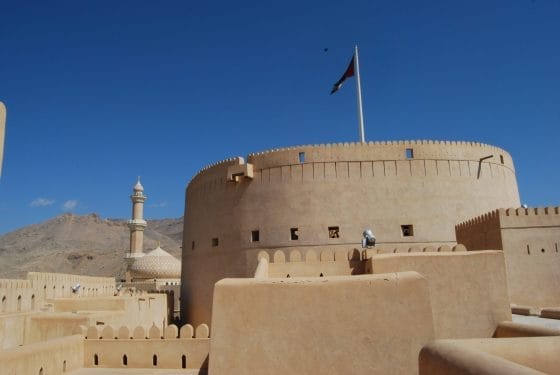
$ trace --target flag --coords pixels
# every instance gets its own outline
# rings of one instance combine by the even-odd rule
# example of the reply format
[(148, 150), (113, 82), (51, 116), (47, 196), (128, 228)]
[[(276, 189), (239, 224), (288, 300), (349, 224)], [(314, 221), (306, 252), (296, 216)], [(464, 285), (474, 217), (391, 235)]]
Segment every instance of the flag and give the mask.
[(351, 60), (346, 70), (343, 74), (341, 78), (334, 84), (330, 93), (331, 94), (332, 94), (339, 90), (346, 79), (351, 77), (354, 76), (354, 60), (355, 56), (353, 55)]

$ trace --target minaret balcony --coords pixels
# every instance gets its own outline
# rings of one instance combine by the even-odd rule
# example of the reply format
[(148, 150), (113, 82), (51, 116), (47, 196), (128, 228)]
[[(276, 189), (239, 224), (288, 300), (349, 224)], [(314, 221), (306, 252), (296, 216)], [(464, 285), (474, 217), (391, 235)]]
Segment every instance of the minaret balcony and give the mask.
[(134, 219), (126, 221), (128, 226), (130, 230), (143, 230), (147, 227), (147, 223), (145, 220), (141, 219)]

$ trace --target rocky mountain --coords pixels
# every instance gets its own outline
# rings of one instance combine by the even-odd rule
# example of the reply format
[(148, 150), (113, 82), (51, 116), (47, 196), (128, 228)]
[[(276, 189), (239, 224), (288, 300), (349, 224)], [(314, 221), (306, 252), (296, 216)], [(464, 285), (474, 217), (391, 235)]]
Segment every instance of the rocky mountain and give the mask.
[[(76, 215), (67, 213), (39, 224), (31, 225), (0, 236), (0, 278), (24, 278), (28, 271), (65, 273), (98, 276), (122, 277), (125, 269), (123, 258), (129, 247), (129, 231), (125, 220), (117, 219), (103, 219), (96, 214)], [(158, 243), (168, 252), (180, 259), (183, 223), (183, 218), (172, 219), (148, 220), (148, 225), (144, 237), (144, 251), (146, 252), (157, 247)]]

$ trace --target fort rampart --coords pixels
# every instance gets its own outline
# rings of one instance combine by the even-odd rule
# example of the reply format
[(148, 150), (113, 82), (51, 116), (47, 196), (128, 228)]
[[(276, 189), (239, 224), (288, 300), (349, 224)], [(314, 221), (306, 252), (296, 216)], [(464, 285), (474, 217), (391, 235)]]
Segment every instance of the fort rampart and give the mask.
[(86, 367), (93, 368), (141, 368), (164, 369), (205, 369), (208, 365), (208, 356), (210, 347), (209, 330), (207, 324), (201, 324), (195, 329), (190, 325), (183, 326), (180, 330), (174, 325), (166, 326), (163, 331), (156, 326), (147, 327), (141, 326), (121, 326), (117, 329), (110, 325), (100, 326), (76, 326), (72, 335), (0, 351), (0, 374), (58, 374)]
[(318, 277), (354, 275), (358, 274), (371, 273), (364, 260), (378, 254), (413, 253), (454, 252), (463, 252), (467, 249), (462, 245), (449, 246), (444, 245), (437, 247), (432, 246), (420, 247), (416, 246), (405, 248), (393, 247), (363, 249), (355, 247), (351, 248), (346, 247), (342, 248), (298, 248), (271, 250), (262, 250), (258, 253), (257, 258), (264, 257), (268, 262), (266, 277)]
[(466, 221), (456, 226), (457, 240), (465, 244), (471, 250), (500, 249), (504, 251), (508, 280), (508, 285), (511, 302), (516, 304), (543, 307), (560, 305), (560, 293), (558, 293), (560, 261), (560, 207), (531, 207), (529, 208), (514, 208), (494, 210)]
[[(114, 278), (102, 277), (95, 277), (75, 275), (37, 272), (28, 272), (26, 280), (12, 279), (0, 279), (0, 314), (4, 313), (32, 311), (41, 308), (50, 299), (63, 297), (80, 296), (108, 296), (113, 294), (115, 290), (115, 282)], [(71, 289), (80, 283), (80, 288), (75, 292)]]
[(84, 366), (94, 368), (126, 368), (197, 369), (206, 368), (210, 346), (209, 329), (206, 324), (201, 324), (195, 329), (190, 325), (183, 325), (179, 331), (176, 325), (167, 325), (163, 331), (155, 326), (148, 327), (140, 326), (134, 327), (122, 326), (117, 329), (109, 325), (105, 326), (78, 327), (76, 333), (83, 335), (86, 339), (84, 345)]
[(261, 250), (313, 246), (358, 247), (363, 229), (372, 228), (381, 247), (397, 248), (453, 246), (456, 242), (454, 225), (469, 218), (500, 207), (520, 206), (513, 161), (507, 152), (497, 147), (470, 142), (424, 141), (352, 143), (293, 147), (250, 154), (247, 159), (239, 158), (228, 159), (201, 170), (191, 181), (186, 190), (185, 221), (183, 235), (182, 308), (189, 322), (209, 321), (213, 286), (220, 278), (252, 276), (256, 266), (256, 253)]

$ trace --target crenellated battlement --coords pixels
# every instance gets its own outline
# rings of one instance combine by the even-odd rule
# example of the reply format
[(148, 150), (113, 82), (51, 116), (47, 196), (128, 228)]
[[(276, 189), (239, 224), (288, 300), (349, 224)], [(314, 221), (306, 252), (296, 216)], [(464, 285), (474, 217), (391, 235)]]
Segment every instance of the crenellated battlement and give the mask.
[(170, 324), (162, 330), (155, 325), (147, 326), (137, 325), (139, 326), (131, 326), (123, 325), (117, 328), (110, 325), (97, 325), (89, 326), (79, 325), (74, 329), (73, 334), (80, 334), (87, 340), (128, 340), (132, 339), (149, 340), (176, 339), (209, 339), (209, 328), (207, 324), (203, 323), (198, 325), (195, 330), (192, 325), (188, 324), (183, 325), (180, 329), (174, 324)]
[[(349, 248), (306, 249), (274, 250), (271, 257), (268, 251), (262, 250), (257, 254), (257, 262), (261, 270), (257, 269), (255, 276), (259, 278), (268, 277), (282, 277), (351, 275), (367, 273), (364, 267), (363, 261), (379, 254), (400, 253), (461, 252), (467, 250), (463, 244), (451, 246), (447, 245), (433, 246), (405, 246), (397, 247), (389, 246), (364, 249), (355, 247)], [(266, 267), (260, 266), (263, 257), (268, 263)]]
[(30, 280), (10, 279), (0, 279), (0, 289), (26, 289), (31, 288), (32, 284)]
[(77, 275), (40, 272), (29, 272), (26, 279), (0, 279), (0, 313), (10, 313), (32, 311), (42, 308), (49, 299), (57, 298), (82, 296), (86, 297), (95, 296), (112, 296), (115, 291), (115, 279), (107, 277), (97, 277)]
[(163, 332), (157, 326), (153, 325), (149, 327), (141, 326), (130, 327), (124, 326), (117, 328), (109, 325), (101, 326), (77, 326), (74, 333), (84, 337), (84, 366), (95, 368), (118, 368), (125, 367), (130, 368), (173, 369), (205, 369), (208, 365), (208, 357), (210, 350), (209, 328), (207, 324), (199, 324), (195, 330), (191, 324), (183, 325), (180, 329), (174, 324), (164, 327)]
[(206, 171), (210, 170), (210, 169), (222, 166), (240, 165), (245, 164), (245, 160), (243, 157), (237, 156), (238, 157), (233, 157), (227, 158), (222, 160), (208, 165), (202, 168), (195, 173), (191, 180), (192, 181), (198, 176)]
[(483, 147), (492, 149), (498, 151), (504, 152), (506, 151), (496, 146), (478, 142), (468, 141), (429, 140), (395, 140), (391, 141), (370, 141), (365, 143), (357, 142), (346, 142), (293, 146), (270, 149), (248, 154), (248, 159), (252, 157), (273, 153), (287, 151), (291, 151), (309, 148), (325, 149), (338, 147), (353, 148), (351, 147), (362, 148), (374, 146), (402, 146), (431, 145), (454, 146)]
[(496, 225), (500, 227), (518, 226), (522, 226), (554, 224), (560, 224), (560, 207), (556, 206), (551, 206), (547, 207), (523, 207), (502, 209), (497, 209), (483, 214), (465, 221), (456, 225), (456, 230), (461, 231), (488, 226)]
[(265, 258), (271, 263), (296, 263), (304, 262), (308, 263), (325, 262), (359, 261), (377, 254), (398, 253), (425, 252), (455, 252), (466, 251), (466, 247), (461, 244), (451, 246), (446, 245), (436, 246), (404, 246), (399, 247), (391, 246), (381, 246), (373, 248), (361, 249), (355, 247), (350, 249), (325, 249), (321, 250), (309, 249), (306, 250), (292, 249), (288, 251), (280, 250), (275, 250), (271, 260), (269, 253), (263, 250), (257, 254), (257, 259)]
[[(508, 153), (499, 147), (478, 142), (462, 141), (428, 140), (400, 140), (398, 141), (371, 141), (367, 143), (351, 142), (292, 146), (272, 149), (251, 153), (247, 156), (247, 163), (254, 163), (256, 170), (302, 164), (325, 162), (393, 161), (394, 162), (404, 160), (411, 162), (415, 160), (460, 161), (469, 161), (478, 162), (482, 161), (486, 164), (502, 165), (514, 171), (513, 163)], [(245, 165), (245, 159), (241, 157), (233, 157), (208, 165), (197, 172), (191, 180), (216, 168), (233, 165)], [(310, 153), (309, 157), (304, 160), (297, 160), (300, 154)], [(407, 148), (417, 155), (406, 156), (403, 152)], [(496, 157), (490, 161), (489, 156)], [(391, 149), (391, 153), (387, 153), (387, 149)], [(481, 155), (482, 150), (487, 152)], [(491, 155), (486, 154), (493, 151)]]

